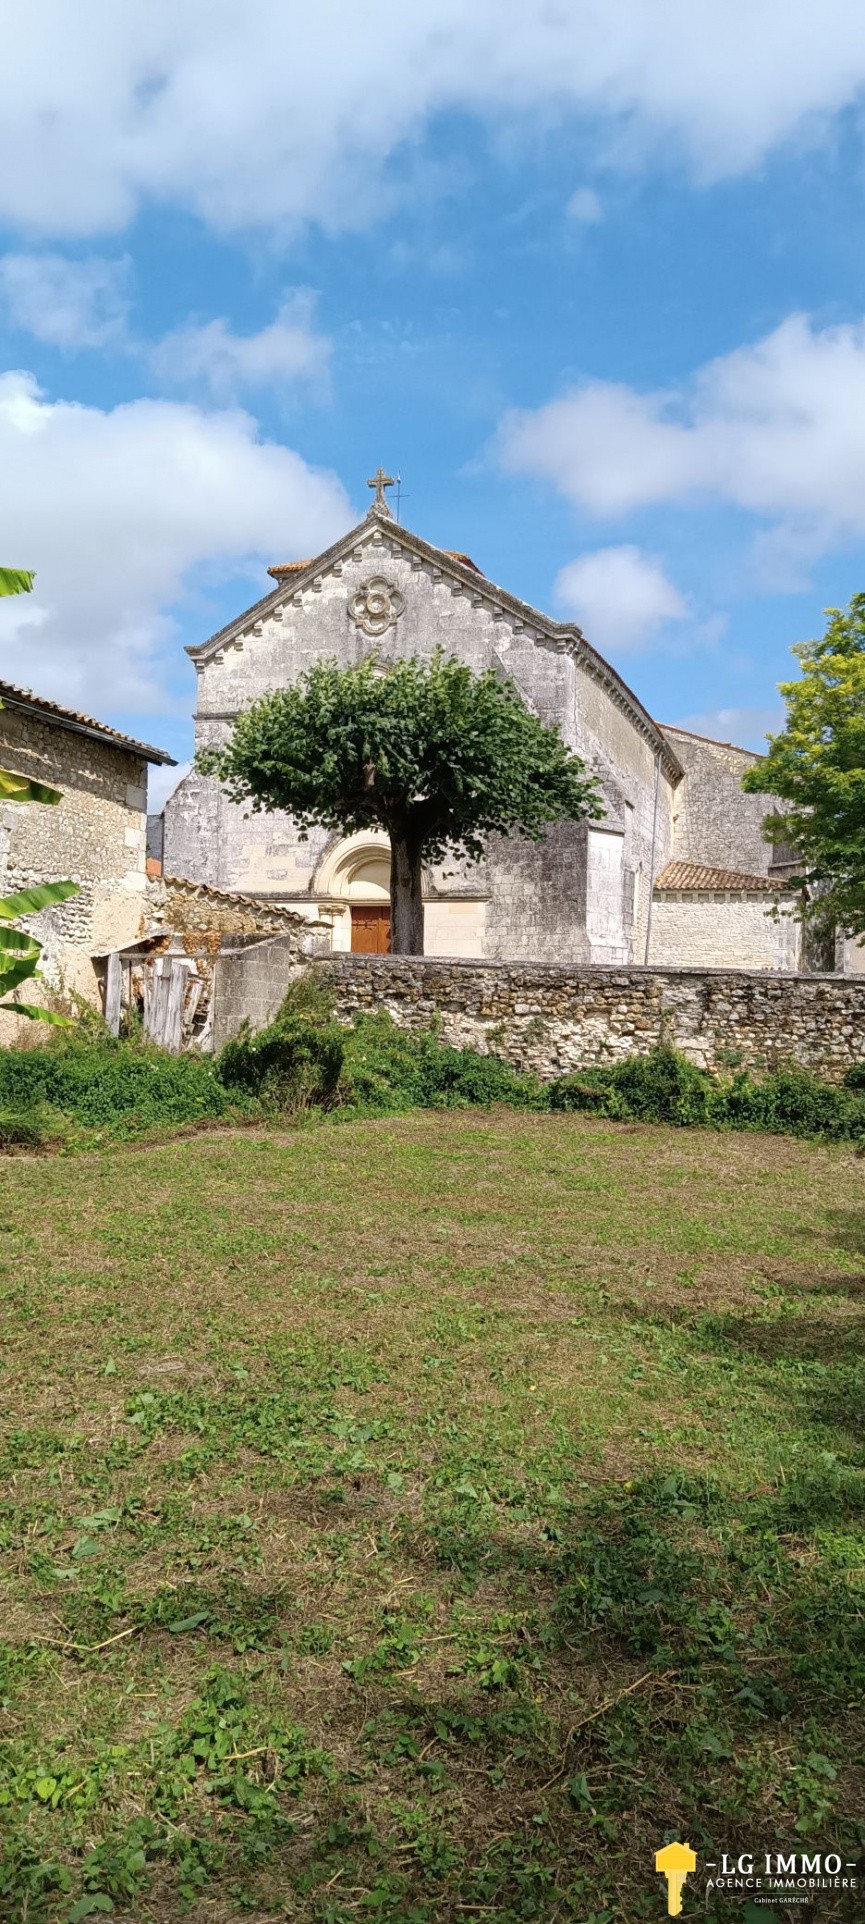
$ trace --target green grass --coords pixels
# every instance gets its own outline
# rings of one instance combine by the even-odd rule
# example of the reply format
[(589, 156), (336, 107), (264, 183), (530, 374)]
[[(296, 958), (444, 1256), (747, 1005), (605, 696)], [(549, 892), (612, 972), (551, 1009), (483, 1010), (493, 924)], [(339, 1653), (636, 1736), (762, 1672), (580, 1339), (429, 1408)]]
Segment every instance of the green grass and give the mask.
[[(230, 1134), (55, 1158), (18, 1156), (1, 1167), (4, 1645), (0, 1654), (0, 1916), (65, 1924), (110, 1912), (126, 1924), (288, 1916), (300, 1924), (425, 1924), (479, 1918), (631, 1924), (665, 1915), (652, 1855), (669, 1836), (688, 1837), (703, 1864), (723, 1851), (838, 1848), (846, 1861), (865, 1847), (865, 1477), (861, 1164), (849, 1148), (527, 1112), (460, 1110)], [(861, 1918), (859, 1897), (821, 1893), (821, 1919)], [(703, 1872), (685, 1888), (684, 1918), (704, 1917)], [(729, 1899), (707, 1915), (742, 1915)]]

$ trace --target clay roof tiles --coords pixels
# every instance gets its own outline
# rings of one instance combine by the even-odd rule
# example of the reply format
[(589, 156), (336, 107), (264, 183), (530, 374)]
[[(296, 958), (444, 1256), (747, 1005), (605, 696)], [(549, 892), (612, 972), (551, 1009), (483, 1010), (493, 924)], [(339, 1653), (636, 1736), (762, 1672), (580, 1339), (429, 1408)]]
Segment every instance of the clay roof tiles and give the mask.
[(669, 862), (655, 880), (654, 889), (662, 891), (773, 892), (783, 885), (773, 877), (679, 861)]
[(131, 737), (91, 717), (36, 694), (32, 691), (4, 681), (0, 681), (0, 704), (35, 713), (45, 720), (101, 740), (108, 744), (137, 753), (150, 763), (176, 766), (176, 761), (167, 752)]

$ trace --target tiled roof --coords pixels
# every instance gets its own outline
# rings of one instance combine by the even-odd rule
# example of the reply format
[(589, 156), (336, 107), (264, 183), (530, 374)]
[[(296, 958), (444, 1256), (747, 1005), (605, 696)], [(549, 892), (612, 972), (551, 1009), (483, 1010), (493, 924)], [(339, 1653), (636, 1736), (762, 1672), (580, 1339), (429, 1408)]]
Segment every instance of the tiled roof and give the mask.
[(176, 766), (176, 761), (167, 752), (132, 738), (91, 717), (65, 707), (49, 699), (37, 695), (30, 690), (0, 680), (0, 704), (33, 711), (48, 721), (77, 732), (83, 732), (107, 743), (139, 754), (150, 763)]
[(673, 861), (667, 864), (654, 883), (654, 888), (664, 891), (708, 891), (775, 892), (780, 885), (773, 877), (679, 861)]
[(277, 580), (301, 572), (311, 565), (314, 557), (302, 560), (270, 566), (267, 571), (270, 576)]

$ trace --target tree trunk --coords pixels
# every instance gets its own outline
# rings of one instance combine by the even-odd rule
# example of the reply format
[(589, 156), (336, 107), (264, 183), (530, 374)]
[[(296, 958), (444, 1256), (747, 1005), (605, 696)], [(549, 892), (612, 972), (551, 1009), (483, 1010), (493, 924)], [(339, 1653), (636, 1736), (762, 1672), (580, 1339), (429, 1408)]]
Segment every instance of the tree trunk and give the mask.
[(391, 859), (390, 882), (391, 912), (391, 949), (394, 954), (424, 955), (424, 916), (422, 892), (421, 846), (402, 828), (390, 826)]

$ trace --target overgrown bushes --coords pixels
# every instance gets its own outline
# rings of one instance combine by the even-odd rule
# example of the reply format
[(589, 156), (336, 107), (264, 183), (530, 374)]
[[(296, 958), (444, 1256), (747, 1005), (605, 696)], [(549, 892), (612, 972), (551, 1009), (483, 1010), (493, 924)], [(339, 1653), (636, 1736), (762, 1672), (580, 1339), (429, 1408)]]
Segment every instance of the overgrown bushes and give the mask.
[(396, 1113), (416, 1107), (459, 1107), (494, 1104), (541, 1111), (582, 1111), (611, 1119), (780, 1133), (865, 1144), (865, 1078), (860, 1067), (851, 1070), (844, 1087), (829, 1085), (793, 1064), (755, 1078), (745, 1071), (725, 1075), (701, 1069), (666, 1045), (614, 1064), (586, 1068), (543, 1085), (536, 1076), (518, 1072), (499, 1056), (448, 1046), (433, 1032), (412, 1032), (399, 1028), (386, 1012), (359, 1015), (348, 1027), (336, 1022), (327, 990), (310, 977), (293, 985), (273, 1023), (257, 1034), (242, 1031), (214, 1061), (194, 1055), (173, 1056), (134, 1042), (62, 1033), (37, 1050), (0, 1050), (0, 1149), (49, 1147), (70, 1126), (73, 1143), (84, 1131), (131, 1138), (156, 1127), (231, 1116), (297, 1115), (310, 1110), (358, 1115)]
[(579, 1071), (546, 1085), (550, 1109), (594, 1112), (614, 1119), (634, 1119), (686, 1126), (694, 1124), (795, 1135), (826, 1140), (865, 1140), (865, 1092), (857, 1085), (829, 1085), (793, 1063), (757, 1078), (744, 1069), (727, 1078), (701, 1069), (670, 1048), (662, 1044), (647, 1055), (631, 1057), (618, 1064)]
[(211, 1061), (192, 1055), (173, 1056), (152, 1048), (143, 1048), (107, 1038), (85, 1042), (63, 1035), (36, 1049), (0, 1049), (0, 1108), (7, 1118), (7, 1128), (15, 1117), (20, 1127), (30, 1123), (45, 1140), (45, 1110), (69, 1118), (86, 1129), (107, 1131), (116, 1136), (134, 1135), (154, 1126), (181, 1123), (222, 1114), (230, 1108), (232, 1097)]

